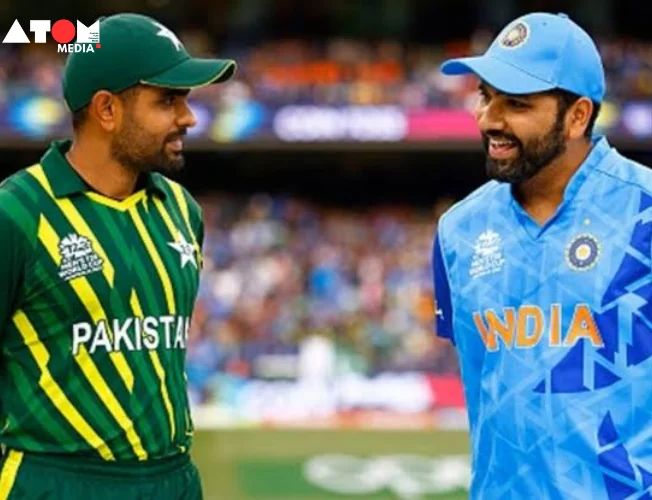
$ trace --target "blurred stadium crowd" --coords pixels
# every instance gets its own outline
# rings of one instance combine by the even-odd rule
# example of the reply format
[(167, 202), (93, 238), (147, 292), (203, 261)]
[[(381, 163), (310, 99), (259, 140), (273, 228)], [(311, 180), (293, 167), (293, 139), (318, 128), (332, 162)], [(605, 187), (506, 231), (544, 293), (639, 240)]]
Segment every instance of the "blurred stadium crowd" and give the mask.
[[(314, 105), (374, 105), (393, 104), (407, 108), (432, 107), (449, 108), (472, 107), (477, 88), (472, 78), (443, 78), (438, 71), (440, 62), (450, 56), (481, 53), (491, 40), (493, 34), (479, 29), (470, 39), (435, 45), (404, 44), (392, 40), (373, 42), (349, 39), (332, 39), (328, 41), (313, 42), (306, 40), (277, 40), (246, 47), (220, 49), (213, 46), (201, 31), (184, 31), (179, 34), (190, 52), (200, 55), (234, 58), (240, 63), (237, 78), (226, 88), (210, 86), (196, 91), (193, 98), (214, 104), (226, 98), (246, 98), (273, 107), (295, 104)], [(65, 54), (57, 54), (56, 44), (32, 44), (20, 46), (0, 45), (0, 104), (25, 95), (41, 95), (61, 99), (60, 73)], [(630, 100), (644, 100), (652, 97), (652, 44), (634, 41), (604, 39), (599, 42), (608, 78), (608, 101), (618, 103)]]
[[(215, 399), (216, 376), (275, 379), (294, 378), (301, 374), (301, 352), (315, 348), (315, 338), (327, 343), (322, 358), (332, 351), (336, 375), (356, 373), (372, 376), (379, 373), (416, 371), (439, 374), (457, 373), (458, 365), (451, 345), (433, 336), (434, 318), (430, 256), (437, 219), (453, 201), (445, 198), (432, 207), (377, 207), (363, 211), (315, 204), (298, 198), (256, 194), (248, 196), (218, 194), (202, 199), (206, 226), (203, 277), (189, 344), (188, 376), (192, 397), (197, 403)], [(395, 105), (404, 109), (472, 109), (478, 92), (473, 77), (450, 78), (440, 75), (439, 63), (450, 56), (483, 53), (494, 34), (479, 29), (469, 39), (430, 45), (409, 44), (390, 39), (375, 42), (346, 38), (312, 41), (305, 38), (216, 47), (202, 31), (185, 30), (178, 33), (190, 52), (196, 55), (234, 58), (240, 66), (236, 78), (224, 86), (209, 86), (193, 91), (192, 99), (223, 111), (236, 102), (246, 101), (274, 110), (293, 105), (334, 107)], [(65, 55), (57, 53), (56, 44), (32, 44), (20, 46), (0, 45), (0, 128), (12, 121), (23, 124), (30, 120), (13, 117), (10, 105), (38, 95), (63, 102), (60, 77)], [(652, 44), (622, 39), (600, 39), (599, 44), (608, 78), (608, 96), (602, 114), (609, 119), (609, 107), (634, 102), (648, 102), (652, 97)], [(630, 122), (651, 121), (640, 126), (641, 134), (652, 134), (652, 111), (645, 115), (633, 113)], [(41, 107), (30, 115), (46, 116)]]
[[(457, 364), (450, 345), (434, 337), (433, 287), (430, 266), (432, 239), (438, 218), (452, 202), (443, 198), (432, 208), (378, 207), (363, 211), (322, 206), (298, 199), (257, 194), (249, 197), (222, 195), (203, 199), (206, 233), (204, 248), (205, 260), (200, 292), (189, 344), (188, 375), (191, 388), (198, 399), (210, 399), (214, 376), (219, 373), (246, 378), (295, 377), (298, 369), (292, 369), (308, 339), (321, 337), (332, 345), (335, 353), (335, 376), (356, 373), (372, 376), (380, 372), (417, 371), (432, 373), (457, 373)], [(266, 359), (284, 359), (296, 360), (287, 367), (261, 362)]]

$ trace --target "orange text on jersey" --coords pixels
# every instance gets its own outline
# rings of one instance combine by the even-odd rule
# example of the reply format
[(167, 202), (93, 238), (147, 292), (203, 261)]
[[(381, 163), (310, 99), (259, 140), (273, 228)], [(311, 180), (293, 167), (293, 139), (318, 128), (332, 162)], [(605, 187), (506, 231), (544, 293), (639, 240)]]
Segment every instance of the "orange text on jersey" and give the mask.
[(537, 345), (547, 336), (547, 344), (552, 347), (569, 347), (574, 345), (581, 339), (587, 339), (596, 347), (605, 346), (602, 337), (587, 304), (576, 304), (568, 329), (562, 333), (562, 310), (560, 304), (552, 304), (548, 314), (538, 306), (532, 305), (522, 305), (518, 309), (511, 307), (503, 308), (502, 313), (498, 313), (493, 309), (488, 309), (482, 312), (474, 312), (473, 317), (475, 325), (488, 351), (497, 351), (499, 347), (499, 338), (507, 348), (531, 348)]

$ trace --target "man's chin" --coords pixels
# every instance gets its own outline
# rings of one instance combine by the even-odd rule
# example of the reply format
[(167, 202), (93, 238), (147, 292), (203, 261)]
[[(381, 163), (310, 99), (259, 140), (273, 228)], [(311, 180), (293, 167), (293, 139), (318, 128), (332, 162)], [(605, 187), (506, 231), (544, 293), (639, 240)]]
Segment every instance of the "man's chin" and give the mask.
[(160, 169), (167, 172), (175, 172), (183, 169), (185, 165), (185, 158), (182, 153), (167, 154), (164, 161), (160, 162)]
[(516, 171), (516, 169), (512, 161), (500, 160), (494, 160), (490, 158), (487, 158), (486, 165), (486, 172), (488, 177), (493, 180), (510, 183), (519, 182), (521, 177), (521, 173)]

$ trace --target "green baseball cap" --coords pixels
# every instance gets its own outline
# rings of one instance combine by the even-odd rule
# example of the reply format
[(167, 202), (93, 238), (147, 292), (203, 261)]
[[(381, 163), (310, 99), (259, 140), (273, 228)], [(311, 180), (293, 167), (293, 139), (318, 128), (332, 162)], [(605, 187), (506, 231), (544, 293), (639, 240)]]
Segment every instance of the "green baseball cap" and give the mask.
[(140, 14), (122, 13), (99, 19), (100, 44), (93, 45), (93, 51), (69, 53), (64, 69), (63, 82), (63, 94), (68, 107), (74, 112), (89, 103), (96, 91), (105, 90), (116, 93), (138, 84), (144, 84), (179, 89), (191, 89), (214, 83), (224, 82), (232, 77), (236, 70), (236, 62), (228, 59), (206, 59), (192, 58), (174, 33), (156, 20)]

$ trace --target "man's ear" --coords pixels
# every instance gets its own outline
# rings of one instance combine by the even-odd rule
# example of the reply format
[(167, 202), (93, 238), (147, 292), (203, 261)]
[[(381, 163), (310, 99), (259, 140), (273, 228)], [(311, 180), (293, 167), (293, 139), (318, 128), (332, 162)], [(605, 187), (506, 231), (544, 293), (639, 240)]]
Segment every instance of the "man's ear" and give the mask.
[(124, 112), (124, 103), (119, 99), (117, 95), (105, 90), (101, 90), (94, 94), (90, 103), (89, 112), (93, 117), (97, 124), (104, 130), (108, 132), (112, 132), (118, 127)]
[(588, 126), (593, 112), (594, 106), (591, 100), (585, 97), (581, 97), (572, 105), (568, 112), (566, 117), (568, 130), (568, 135), (570, 139), (579, 139), (584, 137), (586, 129)]

